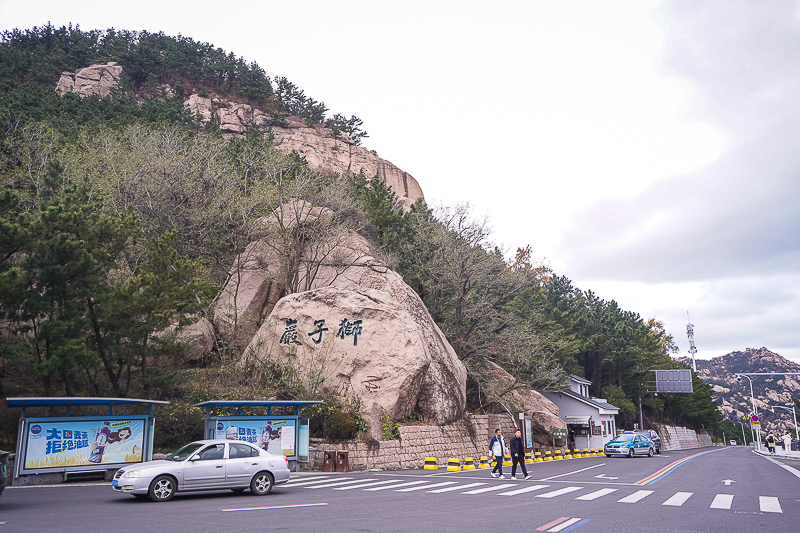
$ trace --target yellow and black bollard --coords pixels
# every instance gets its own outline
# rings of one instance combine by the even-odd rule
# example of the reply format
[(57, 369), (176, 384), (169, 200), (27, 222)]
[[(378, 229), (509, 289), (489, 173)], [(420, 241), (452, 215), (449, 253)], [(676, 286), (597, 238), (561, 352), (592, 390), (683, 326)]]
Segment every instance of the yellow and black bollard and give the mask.
[(437, 461), (435, 457), (426, 457), (425, 460), (424, 467), (422, 467), (426, 470), (437, 470), (438, 468)]
[(460, 459), (454, 458), (449, 458), (448, 461), (447, 471), (453, 471), (458, 472), (462, 470), (461, 466), (460, 465)]
[(472, 457), (466, 457), (464, 461), (463, 470), (476, 470), (474, 458)]
[(490, 468), (489, 462), (489, 458), (486, 456), (481, 456), (480, 459), (478, 467), (479, 469), (483, 469)]

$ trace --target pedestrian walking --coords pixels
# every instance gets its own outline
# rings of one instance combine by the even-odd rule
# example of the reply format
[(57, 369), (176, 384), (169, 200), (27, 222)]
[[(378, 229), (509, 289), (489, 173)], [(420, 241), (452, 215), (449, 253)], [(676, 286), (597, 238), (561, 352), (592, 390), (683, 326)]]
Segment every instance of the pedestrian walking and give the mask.
[(775, 452), (775, 448), (777, 439), (776, 439), (774, 435), (770, 432), (767, 437), (766, 440), (767, 446), (770, 453), (770, 454), (774, 454)]
[(791, 435), (787, 432), (782, 438), (787, 456), (791, 455), (791, 449), (792, 439)]
[(495, 434), (492, 438), (489, 445), (490, 454), (495, 457), (496, 465), (491, 473), (492, 477), (498, 477), (505, 480), (505, 476), (503, 475), (502, 466), (504, 458), (504, 454), (508, 451), (508, 447), (500, 429), (499, 428), (495, 430)]
[(521, 430), (517, 429), (514, 436), (510, 442), (510, 452), (512, 460), (512, 466), (511, 479), (517, 479), (516, 474), (517, 464), (519, 464), (525, 479), (530, 479), (531, 477), (527, 472), (524, 459), (524, 447), (521, 435)]

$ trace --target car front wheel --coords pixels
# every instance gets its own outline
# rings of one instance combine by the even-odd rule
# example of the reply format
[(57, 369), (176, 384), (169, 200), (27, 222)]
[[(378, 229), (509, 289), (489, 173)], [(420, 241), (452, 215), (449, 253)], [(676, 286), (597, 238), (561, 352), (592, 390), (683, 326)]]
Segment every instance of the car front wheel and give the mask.
[(651, 447), (650, 447), (648, 452), (648, 456), (651, 457), (653, 457), (655, 452), (654, 453), (654, 449)]
[(631, 447), (630, 449), (629, 447), (628, 457), (633, 458), (635, 455), (635, 451), (633, 447)]
[(250, 489), (253, 494), (260, 495), (266, 495), (270, 493), (274, 484), (274, 480), (271, 474), (267, 472), (260, 472), (251, 479)]
[(167, 475), (161, 475), (154, 479), (150, 486), (148, 494), (151, 500), (155, 502), (165, 502), (171, 500), (176, 492), (177, 486), (175, 479)]

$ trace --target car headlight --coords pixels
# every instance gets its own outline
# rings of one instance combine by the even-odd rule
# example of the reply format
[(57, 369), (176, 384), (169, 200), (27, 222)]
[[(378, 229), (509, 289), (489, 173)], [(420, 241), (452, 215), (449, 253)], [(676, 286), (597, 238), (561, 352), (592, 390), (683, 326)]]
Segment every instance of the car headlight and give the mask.
[(129, 471), (124, 473), (122, 477), (125, 478), (137, 478), (141, 476), (141, 472), (137, 470), (132, 470), (134, 471)]

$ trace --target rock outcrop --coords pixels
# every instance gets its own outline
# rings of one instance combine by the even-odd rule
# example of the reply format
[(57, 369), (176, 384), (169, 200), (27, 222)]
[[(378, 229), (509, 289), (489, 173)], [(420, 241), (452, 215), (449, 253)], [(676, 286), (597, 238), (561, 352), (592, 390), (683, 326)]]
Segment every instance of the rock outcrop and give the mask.
[[(213, 118), (218, 124), (225, 138), (243, 137), (251, 125), (255, 125), (265, 132), (273, 135), (276, 147), (287, 153), (294, 151), (306, 158), (310, 167), (319, 170), (326, 170), (342, 174), (356, 174), (363, 170), (368, 179), (377, 176), (396, 193), (400, 204), (406, 209), (417, 200), (425, 197), (417, 181), (409, 174), (388, 161), (379, 157), (377, 153), (358, 145), (344, 133), (335, 136), (332, 131), (321, 126), (311, 127), (298, 117), (279, 118), (244, 103), (236, 102), (214, 96), (204, 97), (193, 93), (183, 102), (186, 108), (199, 116), (204, 125)], [(63, 72), (55, 90), (60, 95), (72, 92), (82, 97), (94, 95), (107, 96), (118, 83), (124, 67), (113, 62), (96, 64), (71, 72)], [(173, 92), (167, 85), (161, 88), (164, 97), (172, 96)]]
[(566, 429), (566, 422), (558, 417), (558, 407), (551, 401), (543, 395), (516, 381), (514, 377), (502, 368), (494, 363), (487, 361), (480, 372), (484, 381), (483, 385), (489, 396), (493, 399), (500, 400), (514, 413), (521, 412), (531, 414), (534, 434), (549, 438), (552, 434), (553, 429), (560, 428)]
[(111, 91), (118, 83), (123, 70), (123, 67), (114, 62), (110, 62), (102, 64), (97, 64), (76, 70), (75, 72), (62, 72), (61, 76), (56, 87), (56, 91), (60, 96), (70, 92), (75, 93), (82, 97), (97, 95), (104, 97), (109, 95)]

